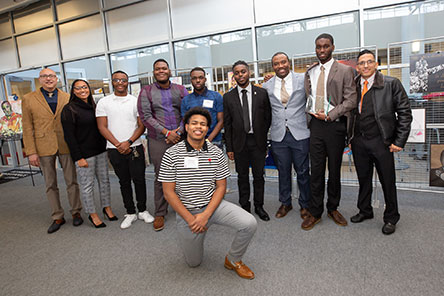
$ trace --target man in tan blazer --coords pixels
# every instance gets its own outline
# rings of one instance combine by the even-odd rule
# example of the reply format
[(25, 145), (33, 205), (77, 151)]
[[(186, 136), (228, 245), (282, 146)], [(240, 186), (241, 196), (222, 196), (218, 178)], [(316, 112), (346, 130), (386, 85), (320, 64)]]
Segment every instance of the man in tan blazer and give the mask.
[(332, 35), (323, 33), (315, 39), (315, 51), (319, 61), (310, 67), (305, 74), (305, 89), (308, 100), (307, 109), (307, 118), (310, 131), (310, 149), (311, 171), (310, 188), (312, 193), (312, 197), (308, 215), (300, 227), (305, 230), (310, 230), (320, 221), (324, 208), (325, 182), (325, 169), (328, 160), (327, 209), (328, 215), (337, 225), (346, 226), (347, 222), (338, 210), (341, 194), (340, 175), (344, 148), (346, 144), (347, 131), (350, 127), (350, 111), (356, 107), (357, 103), (356, 86), (354, 80), (354, 71), (351, 67), (338, 63), (332, 56), (335, 47)]
[(55, 164), (57, 156), (63, 169), (64, 177), (67, 187), (67, 192), (72, 214), (74, 227), (82, 224), (83, 220), (80, 214), (82, 207), (79, 195), (79, 189), (76, 177), (75, 167), (70, 155), (68, 147), (65, 141), (61, 121), (61, 112), (63, 108), (69, 101), (69, 94), (66, 93), (56, 88), (57, 82), (57, 77), (54, 71), (50, 69), (43, 69), (39, 75), (39, 81), (42, 86), (41, 88), (24, 96), (22, 103), (22, 115), (24, 150), (28, 158), (31, 165), (41, 167), (44, 176), (46, 187), (46, 193), (52, 209), (52, 216), (53, 222), (49, 228), (47, 233), (52, 233), (60, 229), (61, 225), (65, 224), (64, 211), (60, 203), (59, 190), (57, 186), (57, 174)]

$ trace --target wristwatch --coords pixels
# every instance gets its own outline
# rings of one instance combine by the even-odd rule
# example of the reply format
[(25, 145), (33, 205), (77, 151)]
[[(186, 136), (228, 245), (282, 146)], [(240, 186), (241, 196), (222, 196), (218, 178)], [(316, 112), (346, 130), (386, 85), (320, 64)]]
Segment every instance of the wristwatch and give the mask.
[(129, 139), (126, 141), (130, 143), (131, 146), (133, 143), (134, 142), (130, 139)]

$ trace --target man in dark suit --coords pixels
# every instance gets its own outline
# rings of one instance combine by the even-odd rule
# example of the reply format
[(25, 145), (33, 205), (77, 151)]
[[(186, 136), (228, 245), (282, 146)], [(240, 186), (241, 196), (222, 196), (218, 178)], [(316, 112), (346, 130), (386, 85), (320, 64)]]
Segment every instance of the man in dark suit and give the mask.
[(398, 211), (396, 185), (396, 177), (393, 152), (400, 152), (407, 141), (411, 127), (412, 115), (408, 97), (399, 79), (383, 75), (377, 71), (377, 64), (374, 54), (368, 50), (362, 50), (358, 56), (357, 70), (361, 74), (356, 77), (357, 92), (361, 101), (353, 112), (351, 142), (354, 160), (360, 186), (358, 200), (359, 213), (349, 219), (354, 223), (359, 223), (367, 219), (373, 218), (373, 210), (371, 204), (373, 168), (375, 166), (383, 189), (385, 204), (383, 233), (387, 235), (394, 233), (396, 228), (396, 223), (401, 219)]
[(310, 67), (305, 74), (305, 89), (309, 102), (307, 106), (307, 119), (311, 134), (310, 141), (311, 179), (310, 186), (312, 194), (312, 199), (309, 209), (310, 213), (301, 225), (302, 229), (309, 230), (320, 221), (324, 209), (325, 173), (326, 164), (328, 158), (328, 179), (327, 192), (328, 196), (327, 203), (328, 216), (337, 224), (341, 226), (346, 226), (347, 222), (337, 209), (339, 205), (341, 193), (340, 174), (342, 162), (342, 156), (346, 141), (347, 130), (350, 126), (350, 111), (355, 108), (357, 103), (356, 86), (354, 80), (354, 72), (351, 67), (341, 64), (331, 57), (335, 47), (333, 37), (325, 33), (318, 36), (315, 41), (315, 51), (319, 61)]
[(249, 83), (250, 74), (249, 67), (247, 63), (243, 61), (238, 61), (232, 67), (233, 73), (237, 86), (223, 96), (225, 140), (228, 158), (235, 161), (236, 172), (238, 173), (239, 203), (246, 211), (251, 212), (251, 205), (249, 199), (250, 195), (249, 172), (249, 166), (252, 167), (253, 176), (254, 200), (255, 212), (262, 220), (266, 221), (270, 220), (269, 216), (263, 208), (264, 198), (264, 171), (265, 159), (267, 148), (267, 135), (271, 122), (271, 110), (269, 98), (266, 90), (253, 85)]

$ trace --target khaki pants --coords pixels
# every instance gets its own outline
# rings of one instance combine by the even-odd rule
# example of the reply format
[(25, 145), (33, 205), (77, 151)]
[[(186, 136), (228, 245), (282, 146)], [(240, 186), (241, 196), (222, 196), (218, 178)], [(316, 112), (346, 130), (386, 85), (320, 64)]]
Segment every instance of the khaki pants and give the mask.
[(70, 155), (68, 154), (57, 154), (55, 155), (40, 157), (40, 166), (44, 176), (46, 188), (46, 194), (52, 210), (52, 214), (51, 216), (53, 220), (62, 219), (64, 216), (64, 211), (61, 205), (59, 191), (57, 184), (57, 173), (55, 163), (57, 156), (60, 164), (62, 166), (64, 177), (67, 188), (68, 199), (71, 207), (71, 214), (73, 215), (81, 212), (82, 206), (79, 194), (79, 187), (77, 181), (75, 167)]

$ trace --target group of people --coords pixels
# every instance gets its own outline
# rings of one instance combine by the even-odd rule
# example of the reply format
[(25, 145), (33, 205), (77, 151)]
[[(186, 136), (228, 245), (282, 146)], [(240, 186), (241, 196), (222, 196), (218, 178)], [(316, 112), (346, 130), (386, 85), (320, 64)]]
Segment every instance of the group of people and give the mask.
[[(53, 221), (47, 233), (56, 232), (65, 222), (63, 209), (60, 204), (55, 163), (57, 157), (63, 169), (74, 226), (82, 224), (82, 204), (93, 226), (99, 229), (106, 226), (96, 211), (93, 195), (94, 183), (98, 179), (101, 206), (104, 217), (111, 221), (118, 219), (111, 210), (108, 157), (118, 178), (126, 214), (121, 224), (123, 230), (139, 219), (152, 224), (155, 231), (162, 231), (169, 204), (175, 210), (178, 238), (188, 266), (197, 266), (202, 262), (204, 237), (211, 224), (221, 224), (236, 229), (236, 235), (223, 265), (243, 278), (252, 279), (255, 274), (241, 261), (258, 225), (251, 212), (249, 172), (251, 167), (253, 178), (253, 198), (254, 212), (262, 221), (269, 221), (270, 217), (264, 208), (264, 170), (269, 130), (273, 157), (279, 173), (279, 200), (281, 204), (275, 215), (276, 219), (284, 217), (292, 210), (292, 166), (296, 172), (300, 195), (298, 199), (302, 229), (309, 230), (319, 223), (324, 210), (325, 170), (328, 164), (327, 201), (326, 206), (328, 215), (337, 225), (346, 226), (347, 221), (338, 210), (341, 194), (340, 175), (344, 146), (351, 144), (359, 182), (358, 213), (349, 220), (355, 224), (374, 217), (371, 204), (373, 167), (377, 170), (386, 202), (382, 233), (393, 234), (400, 216), (398, 212), (393, 152), (402, 150), (409, 134), (412, 117), (408, 97), (399, 80), (383, 75), (377, 71), (378, 64), (372, 51), (364, 50), (359, 53), (356, 70), (333, 59), (334, 41), (332, 36), (324, 33), (315, 38), (315, 50), (318, 61), (303, 74), (290, 71), (290, 58), (282, 51), (272, 56), (273, 75), (260, 87), (251, 84), (249, 65), (243, 61), (236, 61), (232, 67), (237, 86), (222, 96), (206, 88), (205, 69), (196, 66), (190, 73), (193, 92), (189, 94), (185, 87), (171, 82), (168, 62), (162, 58), (153, 63), (154, 84), (142, 87), (138, 98), (128, 94), (128, 76), (123, 70), (112, 73), (113, 94), (94, 102), (89, 84), (84, 80), (74, 80), (70, 95), (56, 88), (58, 76), (50, 69), (42, 70), (38, 79), (43, 87), (23, 97), (23, 135), (25, 150), (31, 164), (42, 168)], [(145, 153), (140, 137), (147, 130), (149, 158), (154, 167), (154, 217), (146, 210)], [(229, 172), (227, 157), (235, 161), (239, 194), (239, 206), (224, 200)], [(227, 156), (223, 154), (222, 127)], [(136, 204), (133, 197), (133, 182)]]

